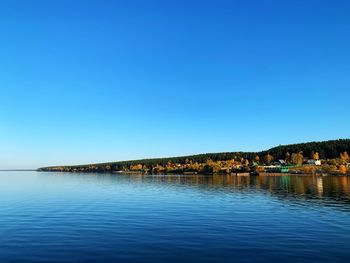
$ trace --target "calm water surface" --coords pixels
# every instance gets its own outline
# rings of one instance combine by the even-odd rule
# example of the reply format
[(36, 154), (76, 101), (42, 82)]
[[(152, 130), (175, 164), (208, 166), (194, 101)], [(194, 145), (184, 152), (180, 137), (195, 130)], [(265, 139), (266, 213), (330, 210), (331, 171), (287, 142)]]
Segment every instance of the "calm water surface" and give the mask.
[(0, 262), (200, 262), (270, 262), (274, 261), (295, 262), (350, 262), (350, 177), (299, 177), (295, 176), (271, 177), (189, 176), (154, 176), (91, 174), (42, 173), (32, 172), (0, 172)]

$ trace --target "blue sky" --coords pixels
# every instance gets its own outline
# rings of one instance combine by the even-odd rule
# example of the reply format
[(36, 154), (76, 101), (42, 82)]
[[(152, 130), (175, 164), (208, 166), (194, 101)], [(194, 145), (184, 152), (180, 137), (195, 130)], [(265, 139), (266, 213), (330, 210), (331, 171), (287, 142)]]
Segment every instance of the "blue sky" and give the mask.
[(311, 1), (271, 1), (156, 1), (0, 1), (0, 148), (0, 168), (35, 168), (41, 166), (61, 164), (73, 164), (222, 151), (255, 151), (282, 144), (350, 137), (349, 105), (350, 71), (350, 1)]

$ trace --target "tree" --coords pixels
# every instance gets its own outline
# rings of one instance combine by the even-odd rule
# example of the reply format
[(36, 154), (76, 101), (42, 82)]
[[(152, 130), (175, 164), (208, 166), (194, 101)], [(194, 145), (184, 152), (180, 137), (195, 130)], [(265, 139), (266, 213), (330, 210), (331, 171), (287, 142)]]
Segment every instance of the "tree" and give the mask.
[(343, 162), (347, 162), (349, 160), (349, 156), (347, 152), (346, 151), (342, 153), (340, 153), (340, 157)]
[(346, 174), (347, 170), (345, 166), (346, 165), (340, 165), (339, 170), (341, 174)]
[(221, 170), (221, 166), (219, 162), (211, 162), (210, 166), (209, 166), (213, 173), (216, 173), (220, 171)]
[(316, 152), (314, 153), (313, 154), (313, 159), (315, 160), (319, 160), (319, 154), (320, 153)]
[(260, 161), (260, 159), (259, 155), (256, 155), (255, 157), (255, 161), (258, 162)]
[(248, 167), (249, 165), (249, 160), (247, 159), (245, 159), (245, 166)]
[(299, 153), (292, 153), (291, 158), (291, 162), (295, 164), (301, 165), (303, 162), (303, 156), (302, 152), (297, 152)]
[(265, 162), (268, 164), (270, 164), (273, 160), (273, 156), (269, 154), (267, 154), (264, 158)]
[(231, 160), (227, 160), (226, 162), (227, 166), (231, 168), (233, 165), (234, 167), (235, 162), (232, 158)]
[(289, 152), (286, 152), (285, 157), (285, 159), (286, 163), (290, 163), (291, 161), (291, 156)]
[(189, 168), (190, 168), (190, 170), (198, 172), (200, 171), (200, 165), (196, 162), (194, 163), (192, 163)]

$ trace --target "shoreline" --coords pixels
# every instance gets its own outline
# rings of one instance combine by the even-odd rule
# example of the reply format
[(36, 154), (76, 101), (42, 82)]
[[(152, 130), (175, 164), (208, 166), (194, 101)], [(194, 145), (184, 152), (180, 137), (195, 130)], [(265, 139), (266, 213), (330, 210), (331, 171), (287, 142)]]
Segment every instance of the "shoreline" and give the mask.
[(249, 177), (258, 177), (256, 176), (265, 177), (290, 176), (294, 176), (311, 177), (315, 176), (319, 177), (330, 176), (350, 176), (350, 173), (345, 174), (337, 173), (293, 173), (263, 172), (258, 173), (248, 172), (243, 172), (221, 173), (202, 173), (194, 172), (172, 173), (151, 173), (139, 171), (68, 171), (46, 170), (41, 170), (28, 170), (26, 171), (49, 172), (65, 173), (80, 174), (104, 174), (127, 175), (169, 175), (186, 176), (190, 175), (209, 176), (213, 175), (226, 176)]

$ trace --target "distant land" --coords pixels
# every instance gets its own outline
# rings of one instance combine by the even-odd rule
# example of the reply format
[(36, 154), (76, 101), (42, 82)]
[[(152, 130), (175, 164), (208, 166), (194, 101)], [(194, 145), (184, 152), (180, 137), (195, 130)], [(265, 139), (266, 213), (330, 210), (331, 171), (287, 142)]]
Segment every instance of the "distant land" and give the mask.
[(256, 152), (231, 152), (209, 153), (185, 156), (122, 161), (68, 166), (59, 166), (43, 167), (36, 170), (38, 171), (73, 172), (126, 173), (169, 173), (188, 174), (195, 173), (212, 174), (216, 173), (229, 174), (233, 173), (240, 174), (281, 173), (324, 174), (348, 174), (350, 169), (350, 159), (348, 153), (350, 153), (350, 138), (317, 142), (313, 142), (285, 145), (280, 145), (264, 151)]
[(36, 171), (36, 169), (0, 169), (0, 171)]

